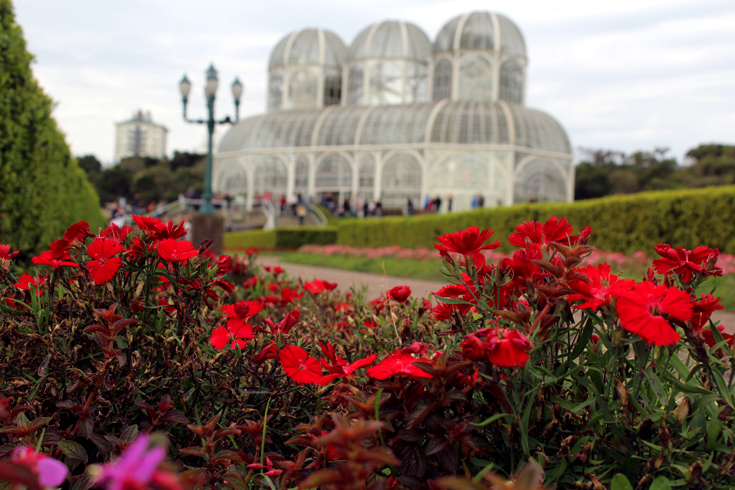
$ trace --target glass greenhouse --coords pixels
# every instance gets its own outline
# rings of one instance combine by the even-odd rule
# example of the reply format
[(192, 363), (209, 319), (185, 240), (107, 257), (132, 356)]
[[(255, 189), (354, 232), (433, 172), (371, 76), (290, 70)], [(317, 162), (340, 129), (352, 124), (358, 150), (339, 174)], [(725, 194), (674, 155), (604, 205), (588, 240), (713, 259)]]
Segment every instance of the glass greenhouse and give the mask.
[(214, 185), (217, 192), (245, 195), (249, 207), (256, 196), (268, 193), (275, 199), (285, 196), (292, 202), (298, 194), (318, 201), (326, 194), (361, 205), (365, 201), (380, 201), (384, 209), (405, 210), (409, 197), (417, 208), (428, 198), (441, 197), (445, 211), (451, 196), (452, 210), (470, 209), (481, 195), (485, 207), (532, 201), (572, 201), (574, 174), (569, 139), (560, 124), (548, 114), (524, 107), (527, 59), (523, 37), (518, 27), (502, 15), (476, 11), (454, 18), (442, 28), (433, 44), (420, 28), (404, 21), (386, 21), (371, 25), (358, 34), (349, 49), (336, 34), (320, 29), (307, 29), (289, 34), (274, 47), (269, 64), (267, 113), (240, 121), (222, 138), (215, 161)]

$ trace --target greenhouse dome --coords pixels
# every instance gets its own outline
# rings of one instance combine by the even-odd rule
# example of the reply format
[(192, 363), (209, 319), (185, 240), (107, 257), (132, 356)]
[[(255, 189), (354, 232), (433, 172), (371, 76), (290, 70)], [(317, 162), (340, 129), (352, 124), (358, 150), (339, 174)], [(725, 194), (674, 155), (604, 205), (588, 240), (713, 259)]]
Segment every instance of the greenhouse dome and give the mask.
[(349, 52), (344, 42), (334, 33), (321, 29), (305, 29), (288, 34), (275, 47), (271, 55), (269, 63), (268, 92), (268, 110), (319, 108), (341, 103), (342, 69)]
[[(433, 45), (421, 29), (407, 22), (387, 21), (370, 25), (359, 33), (348, 50), (337, 36), (320, 29), (308, 29), (290, 34), (274, 47), (269, 66), (269, 81), (275, 73), (283, 73), (282, 86), (294, 88), (276, 104), (269, 99), (269, 112), (240, 121), (222, 138), (216, 158), (214, 184), (217, 191), (244, 195), (250, 207), (257, 195), (285, 196), (291, 202), (299, 195), (318, 201), (327, 196), (354, 204), (380, 200), (384, 209), (405, 210), (409, 199), (418, 207), (427, 198), (442, 197), (442, 212), (474, 208), (478, 201), (490, 207), (532, 201), (572, 201), (574, 176), (570, 142), (563, 127), (549, 114), (523, 106), (526, 68), (525, 43), (519, 29), (503, 15), (476, 11), (454, 18), (442, 28)], [(318, 83), (308, 84), (310, 97), (296, 100), (290, 96), (300, 91), (295, 73), (304, 68), (315, 68), (314, 74), (336, 72), (340, 65), (344, 88), (338, 102), (318, 99)]]

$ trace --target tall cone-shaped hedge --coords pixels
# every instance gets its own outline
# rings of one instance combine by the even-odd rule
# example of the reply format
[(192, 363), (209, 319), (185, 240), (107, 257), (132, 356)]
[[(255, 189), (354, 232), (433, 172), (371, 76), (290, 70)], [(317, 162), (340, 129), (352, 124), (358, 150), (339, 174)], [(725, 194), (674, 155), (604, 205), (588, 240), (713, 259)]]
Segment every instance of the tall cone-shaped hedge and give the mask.
[(10, 0), (0, 0), (0, 242), (22, 248), (26, 257), (45, 247), (71, 224), (82, 219), (87, 220), (94, 229), (105, 224), (100, 209), (98, 196), (73, 158), (62, 134), (51, 115), (53, 104), (34, 78), (30, 66), (32, 56), (27, 52), (22, 30), (15, 20)]

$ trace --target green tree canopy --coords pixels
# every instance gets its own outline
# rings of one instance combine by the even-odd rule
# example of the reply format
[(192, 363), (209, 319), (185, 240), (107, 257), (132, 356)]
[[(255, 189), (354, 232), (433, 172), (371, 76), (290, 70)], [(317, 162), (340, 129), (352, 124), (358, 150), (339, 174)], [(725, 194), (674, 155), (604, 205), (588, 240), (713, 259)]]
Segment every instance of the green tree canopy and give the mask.
[(41, 89), (30, 68), (32, 56), (27, 52), (22, 30), (16, 22), (10, 0), (0, 0), (0, 242), (22, 248), (26, 258), (44, 248), (74, 222), (84, 219), (94, 228), (105, 225), (105, 221), (100, 211), (98, 196), (71, 155), (63, 134), (58, 128), (52, 116), (53, 102)]

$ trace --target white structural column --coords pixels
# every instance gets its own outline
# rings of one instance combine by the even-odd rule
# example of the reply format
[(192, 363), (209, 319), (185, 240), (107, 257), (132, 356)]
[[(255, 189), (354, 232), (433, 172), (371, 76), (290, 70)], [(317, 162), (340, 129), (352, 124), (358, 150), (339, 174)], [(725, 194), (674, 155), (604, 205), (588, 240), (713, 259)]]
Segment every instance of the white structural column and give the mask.
[(308, 155), (309, 162), (308, 183), (308, 189), (307, 194), (313, 198), (311, 199), (315, 199), (315, 155), (313, 152)]
[(360, 155), (356, 153), (352, 152), (352, 159), (350, 162), (352, 169), (351, 198), (350, 199), (353, 207), (357, 201), (359, 187)]
[(246, 208), (248, 211), (252, 211), (253, 207), (254, 197), (254, 169), (257, 164), (252, 157), (245, 161), (245, 166), (247, 178), (247, 185)]
[(515, 160), (516, 156), (515, 152), (509, 152), (507, 167), (508, 171), (506, 173), (507, 178), (506, 199), (506, 205), (510, 206), (514, 204), (515, 171)]
[(286, 197), (288, 201), (292, 200), (294, 196), (295, 178), (295, 174), (296, 156), (292, 153), (285, 155), (287, 167), (287, 182)]
[(382, 191), (383, 160), (382, 153), (378, 151), (373, 153), (375, 160), (375, 175), (374, 186), (373, 199), (377, 201), (377, 200), (381, 199)]

